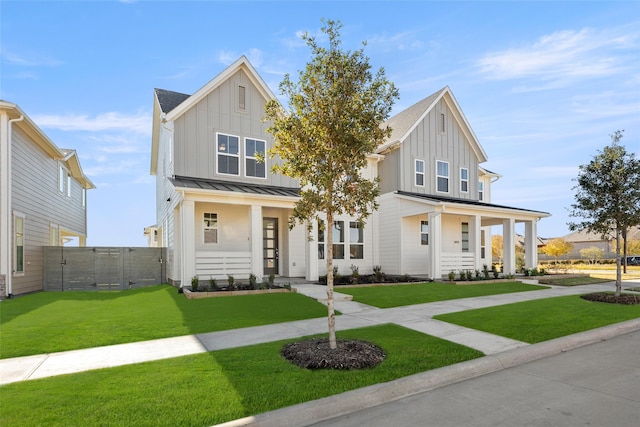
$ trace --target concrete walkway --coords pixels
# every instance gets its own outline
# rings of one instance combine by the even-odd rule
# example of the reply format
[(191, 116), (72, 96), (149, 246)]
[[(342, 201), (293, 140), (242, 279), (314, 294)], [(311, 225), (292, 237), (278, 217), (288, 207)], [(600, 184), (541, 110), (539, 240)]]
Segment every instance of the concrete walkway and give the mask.
[[(225, 331), (200, 334), (54, 353), (0, 360), (0, 384), (4, 384), (53, 376), (169, 358), (223, 349), (325, 333), (328, 327), (326, 318), (311, 319)], [(434, 315), (537, 299), (599, 291), (611, 291), (615, 285), (608, 284), (570, 287), (554, 287), (550, 289), (454, 300), (385, 309), (380, 309), (352, 301), (349, 295), (335, 293), (335, 308), (343, 314), (336, 317), (336, 330), (345, 330), (389, 323), (393, 323), (470, 347), (491, 355), (528, 346), (529, 344), (431, 319)], [(298, 292), (321, 301), (326, 299), (325, 287), (308, 284), (294, 285)]]

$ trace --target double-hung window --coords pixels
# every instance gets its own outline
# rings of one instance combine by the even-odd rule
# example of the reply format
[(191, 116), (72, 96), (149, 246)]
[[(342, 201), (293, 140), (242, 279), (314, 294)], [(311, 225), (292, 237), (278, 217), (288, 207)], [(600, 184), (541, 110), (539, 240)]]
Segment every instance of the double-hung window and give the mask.
[(24, 258), (24, 242), (25, 238), (24, 234), (25, 228), (25, 216), (22, 214), (14, 213), (14, 234), (13, 238), (14, 244), (14, 254), (13, 273), (21, 275), (24, 274), (24, 269), (25, 265)]
[(349, 240), (350, 244), (350, 259), (364, 259), (364, 228), (362, 224), (355, 221), (351, 221), (350, 224)]
[(449, 163), (442, 161), (437, 161), (436, 168), (436, 176), (437, 188), (436, 188), (438, 192), (442, 192), (449, 193)]
[[(266, 178), (266, 164), (265, 151), (266, 141), (260, 140), (245, 138), (245, 174), (247, 177)], [(257, 160), (259, 155), (262, 159), (261, 161)]]
[(239, 138), (235, 136), (218, 133), (216, 146), (217, 156), (217, 172), (221, 174), (235, 175), (239, 175)]
[(422, 220), (420, 222), (420, 243), (423, 247), (424, 246), (429, 244), (429, 226), (428, 221)]
[(469, 250), (469, 225), (466, 221), (461, 224), (461, 238), (462, 244), (461, 248), (463, 252), (468, 252)]
[(422, 160), (416, 159), (415, 162), (415, 185), (418, 186), (424, 186), (424, 178), (425, 170), (424, 166), (425, 162)]
[(203, 215), (203, 241), (205, 244), (210, 243), (218, 243), (218, 220), (217, 213), (213, 213), (205, 212)]
[(469, 170), (466, 168), (461, 168), (460, 171), (460, 192), (464, 193), (468, 193), (469, 189)]
[(318, 259), (322, 260), (325, 259), (325, 225), (324, 221), (318, 221)]
[(478, 184), (478, 197), (480, 201), (483, 201), (484, 199), (484, 183), (483, 181), (479, 181)]
[(333, 259), (345, 259), (345, 236), (344, 221), (335, 221), (333, 227), (332, 233), (333, 243)]

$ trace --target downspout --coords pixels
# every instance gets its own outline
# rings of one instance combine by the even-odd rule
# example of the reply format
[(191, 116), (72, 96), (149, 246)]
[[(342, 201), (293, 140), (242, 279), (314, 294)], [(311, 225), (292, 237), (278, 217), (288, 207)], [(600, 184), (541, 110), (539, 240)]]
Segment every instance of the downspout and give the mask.
[[(1, 266), (0, 271), (6, 272), (6, 296), (11, 299), (12, 293), (13, 255), (12, 235), (10, 221), (12, 210), (11, 203), (12, 199), (11, 194), (11, 159), (12, 127), (13, 123), (23, 121), (25, 117), (22, 113), (19, 118), (7, 120), (7, 132), (2, 134), (0, 144), (1, 145), (0, 152), (0, 172), (1, 170), (0, 183), (1, 187), (0, 192), (3, 196), (0, 202), (0, 229), (5, 231), (0, 247), (2, 247), (3, 254), (0, 261)], [(2, 121), (8, 116), (3, 114)]]

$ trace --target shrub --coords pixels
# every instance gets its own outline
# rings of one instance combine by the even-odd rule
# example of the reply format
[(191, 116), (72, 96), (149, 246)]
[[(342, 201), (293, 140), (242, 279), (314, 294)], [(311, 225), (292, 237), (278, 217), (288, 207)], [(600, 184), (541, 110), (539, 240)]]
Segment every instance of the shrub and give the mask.
[(373, 267), (373, 270), (375, 277), (378, 282), (382, 282), (383, 278), (382, 266), (378, 265), (377, 265)]
[(275, 275), (274, 273), (270, 273), (268, 277), (268, 284), (270, 288), (273, 288), (275, 284)]
[(234, 288), (235, 280), (233, 276), (234, 275), (228, 275), (227, 282), (228, 282), (228, 286), (229, 290), (233, 290)]
[(193, 292), (197, 292), (198, 290), (199, 284), (199, 280), (198, 276), (193, 276), (191, 280), (191, 289)]
[(216, 291), (218, 288), (217, 284), (217, 280), (211, 276), (209, 280), (209, 284), (211, 292), (212, 291)]
[(455, 279), (455, 273), (453, 270), (448, 273), (448, 277), (449, 281), (454, 281)]
[(489, 272), (488, 267), (485, 263), (483, 266), (483, 274), (485, 279), (489, 279)]
[(254, 290), (257, 289), (257, 277), (253, 274), (251, 273), (249, 276), (249, 285), (250, 289)]
[(359, 267), (355, 265), (352, 264), (351, 267), (352, 272), (351, 279), (351, 280), (353, 284), (357, 284), (359, 279)]
[(465, 274), (466, 278), (466, 280), (471, 281), (472, 279), (472, 271), (470, 270), (466, 270)]

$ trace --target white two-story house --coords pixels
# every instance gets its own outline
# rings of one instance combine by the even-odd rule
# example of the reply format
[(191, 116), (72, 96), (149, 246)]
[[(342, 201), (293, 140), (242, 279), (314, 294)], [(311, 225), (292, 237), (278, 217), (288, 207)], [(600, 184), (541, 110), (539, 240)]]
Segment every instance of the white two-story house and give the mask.
[[(157, 242), (168, 249), (167, 277), (171, 283), (189, 284), (192, 277), (224, 279), (229, 275), (242, 280), (252, 274), (260, 278), (270, 274), (314, 280), (325, 273), (325, 229), (316, 223), (289, 229), (288, 222), (300, 190), (298, 181), (270, 172), (277, 158), (261, 163), (256, 159), (273, 145), (273, 140), (263, 120), (265, 102), (276, 97), (244, 55), (192, 95), (160, 89), (155, 89), (150, 173), (156, 177)], [(380, 209), (372, 214), (363, 229), (350, 217), (337, 217), (333, 231), (334, 263), (342, 274), (349, 274), (353, 265), (362, 273), (371, 272), (376, 265), (391, 274), (421, 274), (437, 278), (453, 269), (480, 269), (491, 261), (490, 226), (503, 225), (506, 245), (514, 236), (514, 224), (521, 221), (526, 224), (527, 240), (534, 250), (527, 249), (527, 265), (536, 266), (536, 221), (549, 214), (490, 204), (490, 184), (497, 176), (479, 166), (488, 159), (449, 89), (445, 88), (389, 120), (388, 124), (394, 129), (392, 137), (369, 157), (368, 167), (361, 173), (370, 178), (381, 176)], [(505, 253), (505, 272), (515, 271), (515, 253)]]
[(43, 290), (43, 246), (60, 246), (73, 238), (79, 246), (85, 246), (87, 234), (87, 190), (96, 188), (83, 171), (75, 150), (59, 148), (16, 104), (0, 100), (0, 284), (5, 284), (0, 296), (4, 297)]

